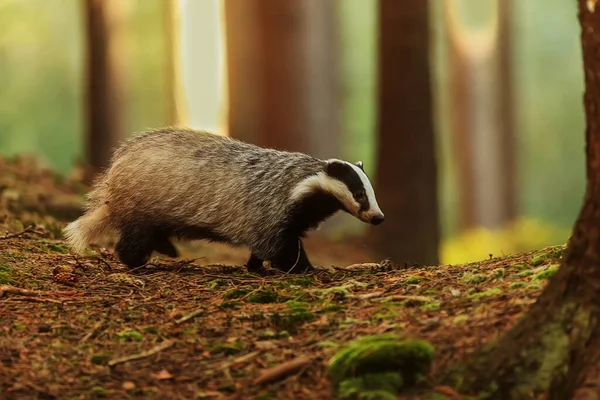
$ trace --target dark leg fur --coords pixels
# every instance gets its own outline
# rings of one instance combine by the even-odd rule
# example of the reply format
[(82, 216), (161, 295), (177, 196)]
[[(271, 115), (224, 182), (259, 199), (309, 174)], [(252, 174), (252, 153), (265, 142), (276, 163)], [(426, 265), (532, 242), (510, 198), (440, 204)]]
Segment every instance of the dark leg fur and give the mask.
[(302, 242), (299, 238), (294, 238), (286, 241), (279, 252), (271, 261), (273, 267), (285, 272), (294, 273), (303, 273), (314, 269), (307, 256)]
[(251, 254), (249, 259), (246, 264), (246, 267), (249, 272), (260, 272), (264, 271), (263, 262), (263, 260), (257, 257), (253, 254)]
[(155, 236), (153, 243), (153, 247), (155, 251), (159, 253), (167, 256), (173, 258), (179, 257), (179, 252), (169, 239), (170, 238), (160, 235), (162, 236)]
[(130, 268), (135, 268), (144, 265), (149, 259), (154, 249), (154, 244), (149, 232), (134, 228), (126, 228), (121, 231), (120, 238), (115, 248), (118, 257), (121, 262)]

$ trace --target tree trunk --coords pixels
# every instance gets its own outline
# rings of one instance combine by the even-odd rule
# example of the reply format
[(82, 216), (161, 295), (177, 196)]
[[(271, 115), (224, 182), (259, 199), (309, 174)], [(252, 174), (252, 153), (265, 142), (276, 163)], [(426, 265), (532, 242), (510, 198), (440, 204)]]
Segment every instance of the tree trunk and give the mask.
[(378, 201), (387, 218), (385, 222), (371, 230), (373, 248), (378, 255), (391, 258), (396, 262), (437, 264), (439, 237), (436, 158), (436, 150), (432, 117), (432, 98), (430, 80), (428, 2), (420, 0), (399, 2), (395, 0), (380, 0), (379, 5), (379, 86), (377, 164), (375, 183)]
[(85, 151), (87, 165), (85, 179), (89, 184), (95, 175), (108, 165), (114, 147), (124, 138), (123, 111), (123, 100), (121, 80), (121, 71), (118, 63), (117, 46), (118, 38), (115, 38), (115, 14), (118, 10), (110, 9), (118, 4), (113, 1), (99, 0), (85, 0), (85, 10), (87, 37), (87, 74), (86, 78), (87, 102), (87, 122)]
[(164, 13), (166, 44), (166, 54), (167, 96), (168, 94), (167, 108), (168, 120), (170, 125), (179, 126), (183, 126), (187, 125), (187, 118), (185, 106), (185, 97), (183, 91), (182, 73), (183, 75), (182, 65), (181, 42), (180, 38), (183, 33), (181, 29), (181, 17), (179, 0), (168, 0), (163, 3)]
[(338, 121), (336, 101), (337, 95), (335, 74), (334, 7), (333, 2), (317, 0), (244, 0), (225, 0), (229, 111), (229, 129), (232, 136), (260, 145), (286, 150), (307, 152), (318, 156), (335, 157), (338, 152)]
[(444, 1), (444, 15), (450, 67), (450, 93), (452, 97), (450, 104), (451, 132), (458, 173), (459, 194), (460, 198), (459, 223), (461, 230), (482, 226), (491, 229), (501, 228), (516, 217), (514, 108), (511, 47), (510, 0), (497, 0), (490, 3), (490, 22), (478, 32), (471, 32), (459, 21), (457, 1)]
[(600, 38), (597, 34), (600, 30), (600, 9), (595, 9), (593, 1), (579, 0), (579, 17), (582, 28), (582, 43), (586, 89), (584, 99), (586, 116), (587, 188), (583, 206), (575, 225), (558, 273), (552, 278), (538, 300), (518, 323), (500, 339), (473, 354), (465, 366), (457, 368), (453, 374), (453, 382), (462, 382), (456, 387), (463, 392), (487, 392), (487, 399), (522, 399), (546, 393), (548, 399), (600, 399), (600, 383), (598, 376), (600, 361), (600, 122), (600, 57)]

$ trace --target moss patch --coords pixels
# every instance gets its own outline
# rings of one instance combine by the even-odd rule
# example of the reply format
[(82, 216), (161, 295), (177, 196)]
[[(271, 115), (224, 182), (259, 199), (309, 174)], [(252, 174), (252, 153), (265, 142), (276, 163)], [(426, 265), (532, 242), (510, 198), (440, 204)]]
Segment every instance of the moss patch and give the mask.
[(337, 390), (339, 398), (348, 399), (375, 398), (394, 398), (401, 390), (413, 385), (421, 379), (429, 368), (433, 358), (434, 348), (427, 342), (419, 340), (407, 340), (395, 335), (376, 335), (366, 337), (356, 340), (340, 351), (330, 360), (328, 374)]

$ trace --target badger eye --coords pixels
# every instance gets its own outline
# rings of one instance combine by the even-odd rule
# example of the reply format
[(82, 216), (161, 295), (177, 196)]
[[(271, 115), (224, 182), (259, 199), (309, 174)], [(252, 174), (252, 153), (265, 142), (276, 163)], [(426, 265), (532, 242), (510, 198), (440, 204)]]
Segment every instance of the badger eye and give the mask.
[(360, 190), (356, 192), (355, 191), (354, 196), (356, 198), (361, 198), (365, 197), (366, 194), (364, 190)]

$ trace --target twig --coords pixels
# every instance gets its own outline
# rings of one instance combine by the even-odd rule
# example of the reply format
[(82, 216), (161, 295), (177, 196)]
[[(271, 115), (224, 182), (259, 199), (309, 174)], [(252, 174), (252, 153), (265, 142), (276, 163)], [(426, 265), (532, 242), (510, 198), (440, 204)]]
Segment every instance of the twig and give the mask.
[(261, 354), (261, 351), (255, 351), (242, 356), (241, 356), (233, 360), (228, 362), (224, 362), (220, 365), (215, 368), (210, 370), (207, 370), (203, 373), (206, 375), (211, 376), (220, 371), (230, 368), (235, 365), (250, 361), (251, 360)]
[(306, 356), (302, 356), (297, 358), (274, 367), (262, 371), (261, 375), (257, 379), (253, 380), (255, 385), (259, 385), (275, 381), (286, 377), (296, 372), (311, 363), (313, 359)]
[(129, 356), (119, 358), (111, 360), (108, 363), (109, 366), (113, 366), (122, 363), (143, 358), (149, 357), (172, 346), (176, 342), (169, 340), (164, 342), (147, 351), (137, 354)]
[(45, 291), (29, 290), (16, 287), (11, 285), (4, 284), (0, 286), (0, 297), (6, 293), (8, 294), (12, 294), (31, 297), (46, 296), (70, 296), (80, 293), (75, 291), (61, 291), (51, 292)]
[(58, 300), (42, 298), (32, 297), (24, 297), (19, 300), (26, 301), (42, 303), (46, 303), (63, 304), (63, 302)]
[(84, 343), (97, 334), (97, 333), (107, 321), (109, 316), (111, 312), (111, 309), (109, 309), (106, 316), (103, 320), (97, 322), (89, 333), (88, 333), (81, 339), (81, 343)]
[(34, 230), (34, 226), (29, 226), (29, 227), (19, 232), (11, 234), (3, 235), (5, 236), (0, 236), (0, 240), (4, 240), (14, 238), (19, 237), (27, 233), (38, 233)]
[(202, 309), (198, 309), (186, 315), (175, 321), (175, 324), (180, 324), (191, 319), (204, 313), (205, 309), (203, 307)]

